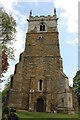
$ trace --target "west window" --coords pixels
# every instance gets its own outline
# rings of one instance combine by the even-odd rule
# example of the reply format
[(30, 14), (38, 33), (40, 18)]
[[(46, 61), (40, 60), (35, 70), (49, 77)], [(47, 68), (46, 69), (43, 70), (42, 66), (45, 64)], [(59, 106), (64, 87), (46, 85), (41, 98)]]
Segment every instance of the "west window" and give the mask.
[(40, 31), (45, 31), (45, 26), (46, 25), (42, 24), (40, 26)]
[(39, 80), (39, 91), (42, 91), (42, 80)]

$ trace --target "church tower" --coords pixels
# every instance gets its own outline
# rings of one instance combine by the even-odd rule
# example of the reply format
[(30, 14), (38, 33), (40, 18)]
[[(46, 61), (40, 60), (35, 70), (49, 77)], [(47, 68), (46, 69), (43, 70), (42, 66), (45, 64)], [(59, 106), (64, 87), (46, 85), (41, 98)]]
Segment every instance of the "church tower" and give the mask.
[(68, 81), (68, 77), (64, 74), (63, 70), (62, 59), (60, 53), (59, 43), (59, 39), (58, 37), (59, 35), (57, 25), (57, 21), (58, 19), (56, 13), (56, 9), (54, 9), (54, 14), (53, 16), (47, 15), (49, 16), (42, 16), (38, 17), (38, 16), (33, 17), (32, 15), (32, 11), (30, 11), (29, 21), (27, 18), (28, 24), (28, 31), (26, 35), (26, 41), (25, 48), (24, 52), (20, 54), (19, 63), (15, 65), (15, 70), (14, 75), (11, 81), (11, 87), (9, 93), (9, 98), (8, 105), (9, 107), (13, 107), (17, 109), (21, 109), (30, 111), (39, 112), (54, 112), (54, 111), (67, 113), (71, 113), (73, 112), (72, 95), (70, 92)]

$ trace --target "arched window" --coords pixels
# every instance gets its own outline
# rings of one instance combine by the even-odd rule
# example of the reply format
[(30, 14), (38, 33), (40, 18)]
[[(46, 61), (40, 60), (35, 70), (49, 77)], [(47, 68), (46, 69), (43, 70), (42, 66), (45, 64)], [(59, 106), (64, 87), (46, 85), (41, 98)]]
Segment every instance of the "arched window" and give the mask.
[(39, 80), (39, 90), (42, 91), (42, 80)]
[(45, 25), (43, 25), (43, 31), (45, 31)]
[(40, 31), (45, 31), (45, 25), (42, 23), (40, 26)]
[(42, 25), (40, 25), (40, 31), (42, 31)]

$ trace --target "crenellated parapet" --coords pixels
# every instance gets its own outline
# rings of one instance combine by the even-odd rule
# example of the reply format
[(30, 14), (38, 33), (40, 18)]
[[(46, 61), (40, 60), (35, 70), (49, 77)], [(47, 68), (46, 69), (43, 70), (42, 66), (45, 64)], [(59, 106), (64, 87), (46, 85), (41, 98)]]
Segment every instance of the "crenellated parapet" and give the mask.
[(32, 16), (32, 11), (30, 11), (29, 21), (27, 18), (28, 24), (28, 32), (34, 32), (35, 27), (36, 28), (36, 32), (40, 32), (38, 33), (43, 32), (56, 32), (57, 30), (57, 21), (58, 19), (56, 15), (56, 9), (54, 9), (54, 14), (52, 17), (51, 15), (45, 16), (34, 16), (36, 17)]

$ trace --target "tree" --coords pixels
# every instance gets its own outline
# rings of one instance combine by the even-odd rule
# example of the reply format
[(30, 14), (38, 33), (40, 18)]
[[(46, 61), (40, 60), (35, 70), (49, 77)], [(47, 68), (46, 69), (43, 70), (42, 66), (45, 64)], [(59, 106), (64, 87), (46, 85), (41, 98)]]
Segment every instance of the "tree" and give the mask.
[(5, 49), (2, 53), (2, 73), (7, 71), (9, 65), (8, 60), (8, 59)]
[(78, 98), (79, 111), (80, 109), (80, 69), (76, 74), (74, 78), (73, 79), (73, 87), (76, 94)]
[(0, 31), (1, 29), (0, 34), (1, 32), (0, 39), (0, 43), (2, 47), (2, 51), (4, 51), (4, 49), (7, 53), (8, 58), (13, 59), (14, 57), (14, 53), (13, 55), (14, 51), (13, 48), (10, 46), (13, 42), (15, 39), (16, 27), (16, 23), (13, 17), (12, 16), (7, 14), (6, 11), (5, 11), (1, 8), (0, 7), (1, 16), (2, 14), (1, 19), (1, 24), (0, 29), (1, 27)]
[[(1, 55), (2, 58), (0, 60), (0, 64), (1, 62), (0, 67), (1, 67), (0, 70), (0, 75), (1, 79), (3, 76), (3, 72), (4, 74), (7, 70), (9, 65), (8, 60), (8, 59), (5, 49), (2, 53), (2, 57)], [(3, 82), (2, 78), (1, 80), (0, 78), (0, 83)]]
[[(7, 11), (4, 11), (1, 7), (0, 10), (0, 50), (1, 48), (0, 57), (0, 68), (2, 64), (2, 68), (0, 69), (0, 78), (2, 74), (2, 73), (6, 72), (8, 68), (9, 65), (8, 60), (10, 59), (14, 59), (14, 50), (12, 46), (11, 46), (15, 40), (16, 27), (16, 23), (14, 19), (11, 15), (7, 15), (9, 14), (5, 12)], [(1, 70), (2, 69), (2, 72)]]
[(13, 74), (11, 74), (8, 79), (8, 81), (5, 86), (4, 90), (2, 92), (2, 101), (4, 104), (5, 100), (6, 95), (7, 97), (7, 92), (10, 88), (10, 85), (11, 79), (13, 76)]

